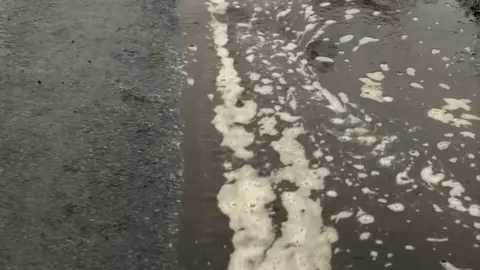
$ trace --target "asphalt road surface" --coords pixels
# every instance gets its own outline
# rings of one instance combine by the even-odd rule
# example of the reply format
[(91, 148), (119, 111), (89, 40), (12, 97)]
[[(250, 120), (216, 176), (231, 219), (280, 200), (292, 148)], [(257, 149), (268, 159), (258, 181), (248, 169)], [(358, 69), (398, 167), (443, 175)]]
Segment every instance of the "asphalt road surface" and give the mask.
[(377, 269), (480, 270), (480, 174), (479, 163), (480, 109), (479, 13), (477, 1), (434, 0), (416, 1), (351, 0), (342, 1), (292, 0), (201, 0), (197, 1), (131, 0), (48, 0), (42, 1), (2, 0), (0, 10), (0, 270), (120, 269), (251, 270), (372, 270)]
[(174, 1), (41, 0), (1, 0), (0, 5), (0, 270), (81, 269), (177, 269), (175, 252), (180, 196), (181, 170), (179, 106), (182, 83), (180, 68), (183, 42)]

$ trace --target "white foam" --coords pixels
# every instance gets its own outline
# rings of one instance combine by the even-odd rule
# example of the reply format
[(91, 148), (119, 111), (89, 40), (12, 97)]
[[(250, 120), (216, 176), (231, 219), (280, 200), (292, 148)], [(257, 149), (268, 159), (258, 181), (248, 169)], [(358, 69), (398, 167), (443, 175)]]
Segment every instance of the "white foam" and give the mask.
[(354, 36), (355, 35), (347, 34), (349, 35), (345, 35), (341, 37), (340, 36), (339, 42), (342, 43), (347, 43), (353, 40)]
[(391, 210), (395, 212), (399, 212), (404, 211), (405, 208), (403, 204), (399, 203), (392, 203), (394, 204), (389, 204), (387, 207)]
[(406, 245), (405, 248), (406, 250), (410, 250), (411, 251), (415, 250), (415, 247), (411, 245)]
[(441, 84), (440, 82), (439, 87), (445, 89), (446, 90), (450, 90), (451, 89), (449, 85), (442, 83)]
[(410, 171), (410, 167), (408, 167), (403, 171), (401, 172), (396, 175), (396, 183), (399, 185), (404, 185), (415, 182), (414, 181), (414, 179), (413, 179), (408, 176), (408, 172)]
[(480, 117), (479, 117), (475, 115), (466, 113), (462, 113), (460, 117), (464, 119), (469, 120), (480, 121)]
[(319, 56), (314, 59), (320, 62), (332, 63), (335, 61), (331, 58), (322, 56)]
[(476, 138), (476, 136), (473, 132), (467, 131), (463, 131), (459, 133), (464, 137), (466, 137), (474, 139)]
[(378, 81), (382, 81), (385, 77), (385, 76), (382, 72), (378, 71), (375, 72), (367, 73), (367, 77), (373, 80)]
[(431, 53), (434, 55), (435, 55), (440, 53), (440, 50), (438, 49), (432, 49)]
[(339, 220), (349, 218), (353, 215), (353, 212), (349, 211), (342, 211), (334, 215), (331, 216), (331, 220), (337, 223)]
[(374, 222), (375, 220), (375, 218), (371, 215), (364, 213), (357, 217), (358, 222), (364, 225), (370, 224)]
[(358, 45), (353, 48), (352, 51), (354, 52), (358, 51), (360, 46), (367, 45), (365, 44), (379, 42), (380, 40), (375, 38), (369, 37), (364, 37), (360, 39)]
[(260, 124), (259, 133), (261, 135), (265, 135), (265, 134), (274, 136), (278, 134), (278, 132), (275, 128), (277, 121), (275, 118), (276, 117), (266, 116), (259, 120), (259, 126)]
[(363, 77), (359, 78), (359, 80), (364, 84), (361, 88), (361, 92), (360, 97), (371, 99), (381, 103), (386, 102), (392, 102), (394, 98), (383, 96), (383, 92), (382, 83), (380, 82), (375, 81), (369, 78)]
[(371, 237), (371, 233), (369, 232), (364, 232), (360, 234), (359, 239), (362, 240), (367, 240)]
[(465, 110), (466, 111), (470, 111), (470, 106), (471, 100), (467, 99), (446, 98), (445, 99), (444, 97), (444, 101), (448, 104), (442, 107), (442, 109), (450, 111), (461, 109)]
[(421, 89), (425, 88), (420, 84), (415, 82), (411, 82), (413, 83), (410, 83), (410, 86), (414, 88)]
[(464, 119), (456, 118), (455, 118), (453, 114), (446, 112), (448, 111), (444, 109), (432, 108), (434, 109), (430, 109), (427, 113), (427, 116), (433, 119), (441, 122), (446, 124), (450, 124), (454, 126), (459, 127), (468, 126), (472, 123)]
[(387, 63), (381, 63), (380, 66), (381, 69), (385, 72), (389, 71), (390, 69)]
[(435, 238), (431, 237), (426, 239), (428, 240), (426, 241), (433, 242), (446, 242), (450, 239), (448, 238)]
[(359, 13), (360, 13), (361, 10), (357, 8), (352, 8), (345, 10), (345, 14), (352, 15)]
[(272, 93), (274, 89), (273, 86), (269, 85), (255, 85), (254, 87), (254, 91), (258, 93), (263, 95), (267, 95)]
[(444, 181), (445, 175), (442, 173), (438, 173), (436, 175), (433, 171), (433, 170), (432, 166), (427, 166), (422, 169), (420, 173), (422, 179), (426, 182), (430, 184), (436, 185), (442, 181), (443, 179)]
[(338, 193), (336, 191), (332, 190), (328, 190), (326, 193), (327, 196), (332, 197), (337, 197), (338, 195)]
[(234, 66), (234, 60), (229, 56), (229, 52), (225, 47), (228, 42), (227, 25), (216, 20), (212, 13), (224, 13), (227, 3), (221, 0), (216, 6), (210, 5), (209, 10), (212, 14), (212, 18), (210, 25), (213, 32), (213, 38), (216, 48), (217, 54), (220, 59), (221, 66), (216, 80), (217, 90), (222, 96), (223, 104), (217, 106), (214, 110), (216, 114), (212, 122), (217, 130), (223, 135), (222, 145), (232, 149), (237, 157), (245, 159), (253, 157), (253, 152), (245, 148), (254, 142), (254, 134), (247, 131), (244, 127), (238, 124), (245, 124), (251, 121), (256, 113), (257, 105), (252, 101), (245, 101), (243, 108), (237, 108), (235, 105), (244, 90), (240, 85), (240, 79)]
[(416, 72), (416, 70), (414, 68), (408, 67), (406, 70), (407, 75), (411, 76), (415, 76)]
[(469, 214), (474, 217), (480, 217), (480, 205), (474, 204), (472, 204), (468, 209)]
[(434, 204), (433, 205), (435, 212), (443, 212), (443, 211), (438, 205)]
[(455, 266), (449, 262), (447, 261), (440, 261), (441, 266), (446, 270), (473, 270), (471, 269), (462, 269)]
[(437, 148), (440, 150), (444, 150), (448, 148), (451, 143), (450, 141), (442, 141), (438, 143), (437, 144)]
[(224, 214), (228, 215), (230, 228), (234, 231), (234, 236), (232, 242), (235, 249), (230, 258), (229, 270), (251, 269), (255, 268), (241, 268), (249, 259), (261, 256), (271, 245), (275, 238), (272, 222), (268, 212), (265, 207), (269, 203), (275, 199), (275, 195), (268, 179), (259, 177), (254, 169), (248, 165), (236, 170), (225, 174), (228, 181), (227, 184), (223, 185), (217, 197), (219, 207)]

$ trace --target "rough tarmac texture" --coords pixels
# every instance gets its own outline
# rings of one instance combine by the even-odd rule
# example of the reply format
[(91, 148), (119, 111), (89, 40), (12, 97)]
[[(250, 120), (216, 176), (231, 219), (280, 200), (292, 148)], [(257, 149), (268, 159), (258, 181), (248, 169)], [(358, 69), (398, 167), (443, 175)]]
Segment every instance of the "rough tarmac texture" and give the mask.
[(179, 190), (181, 175), (179, 146), (180, 130), (177, 111), (181, 87), (181, 79), (175, 68), (180, 62), (178, 51), (182, 45), (174, 1), (158, 0), (133, 1), (83, 0), (44, 1), (4, 0), (0, 4), (0, 269), (38, 270), (45, 269), (174, 269)]

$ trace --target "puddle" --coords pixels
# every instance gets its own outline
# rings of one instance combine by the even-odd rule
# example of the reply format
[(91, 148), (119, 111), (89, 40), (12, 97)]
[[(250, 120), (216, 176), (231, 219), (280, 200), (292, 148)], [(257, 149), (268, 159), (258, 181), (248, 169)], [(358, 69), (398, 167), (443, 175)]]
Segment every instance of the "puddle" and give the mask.
[(479, 64), (476, 54), (479, 49), (476, 26), (469, 7), (452, 1), (407, 1), (400, 3), (385, 1), (259, 1), (229, 2), (219, 0), (205, 3), (180, 2), (180, 12), (185, 18), (186, 39), (192, 46), (188, 52), (187, 76), (190, 80), (184, 92), (183, 113), (187, 124), (184, 148), (186, 161), (185, 192), (181, 247), (181, 260), (187, 269), (403, 269), (407, 267), (426, 269), (473, 268), (480, 264), (477, 254), (480, 247), (480, 171), (477, 166), (480, 109), (477, 94), (480, 84), (477, 73)]

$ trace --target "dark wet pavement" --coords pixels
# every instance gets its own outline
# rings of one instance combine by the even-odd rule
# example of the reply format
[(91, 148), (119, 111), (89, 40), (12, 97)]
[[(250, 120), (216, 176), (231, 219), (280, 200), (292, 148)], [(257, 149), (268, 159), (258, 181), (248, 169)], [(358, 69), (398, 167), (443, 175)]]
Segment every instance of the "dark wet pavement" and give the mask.
[(479, 98), (478, 28), (474, 1), (403, 1), (399, 2), (379, 1), (252, 1), (239, 2), (211, 1), (210, 12), (200, 4), (180, 1), (180, 12), (190, 45), (187, 69), (190, 87), (186, 89), (184, 111), (187, 120), (186, 139), (186, 179), (180, 253), (183, 265), (189, 269), (477, 269), (480, 265), (478, 254), (480, 246), (480, 172), (478, 168)]
[(179, 269), (176, 263), (176, 237), (178, 226), (181, 174), (179, 102), (183, 79), (177, 67), (181, 66), (182, 39), (174, 1), (38, 1), (6, 0), (0, 2), (0, 264), (1, 270), (81, 269)]

